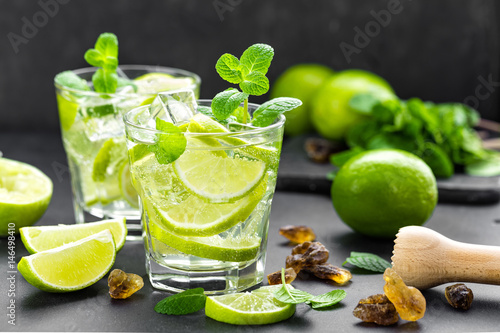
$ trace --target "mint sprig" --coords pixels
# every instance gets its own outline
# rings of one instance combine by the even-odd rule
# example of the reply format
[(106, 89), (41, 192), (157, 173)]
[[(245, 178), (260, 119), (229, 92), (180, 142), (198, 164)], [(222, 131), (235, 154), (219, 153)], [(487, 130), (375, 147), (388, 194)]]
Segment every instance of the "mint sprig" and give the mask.
[(383, 273), (387, 267), (388, 268), (393, 267), (389, 262), (382, 258), (377, 255), (371, 253), (357, 252), (353, 251), (343, 264), (343, 266), (348, 263), (357, 267), (371, 271)]
[[(216, 95), (212, 102), (211, 106), (213, 113), (217, 120), (222, 121), (227, 119), (232, 115), (237, 113), (243, 117), (235, 117), (243, 123), (247, 123), (250, 119), (248, 111), (248, 99), (250, 95), (259, 96), (268, 92), (269, 88), (269, 80), (266, 76), (272, 60), (274, 56), (274, 51), (272, 47), (266, 44), (259, 43), (251, 46), (245, 50), (239, 60), (236, 56), (227, 53), (223, 54), (218, 60), (216, 64), (216, 71), (223, 79), (233, 84), (238, 84), (241, 92), (237, 89), (233, 88), (228, 89)], [(300, 100), (292, 98), (280, 98), (271, 100), (265, 103), (255, 111), (251, 121), (254, 126), (261, 127), (269, 126), (280, 114), (293, 109), (303, 104)], [(243, 110), (240, 110), (238, 106), (244, 103)]]
[(321, 309), (325, 309), (339, 302), (345, 298), (346, 294), (345, 290), (333, 290), (327, 293), (315, 296), (312, 295), (304, 291), (297, 289), (293, 289), (288, 286), (285, 282), (285, 270), (283, 267), (281, 273), (282, 283), (282, 287), (274, 293), (274, 298), (283, 303), (292, 304), (296, 304), (305, 303), (311, 306), (311, 308), (317, 310)]
[(116, 70), (118, 66), (118, 38), (112, 33), (102, 33), (98, 38), (93, 49), (87, 50), (84, 56), (85, 60), (92, 66), (100, 68), (94, 73), (92, 80), (95, 92), (108, 93), (115, 93), (118, 85), (118, 77), (116, 73)]
[(187, 145), (187, 141), (182, 131), (176, 125), (156, 117), (156, 129), (163, 132), (163, 133), (156, 134), (156, 143), (152, 145), (148, 145), (148, 149), (155, 154), (157, 161), (161, 164), (168, 164), (173, 162), (179, 158), (185, 150)]
[(157, 313), (172, 315), (183, 315), (193, 313), (198, 311), (204, 308), (206, 301), (206, 296), (203, 288), (197, 288), (193, 289), (186, 290), (178, 294), (173, 295), (166, 298), (157, 303), (154, 309)]

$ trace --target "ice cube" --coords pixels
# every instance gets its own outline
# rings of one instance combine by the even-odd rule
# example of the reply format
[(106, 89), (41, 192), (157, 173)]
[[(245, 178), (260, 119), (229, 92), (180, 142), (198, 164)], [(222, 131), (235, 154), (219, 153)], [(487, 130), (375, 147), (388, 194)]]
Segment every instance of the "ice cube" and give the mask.
[(187, 123), (196, 112), (197, 108), (196, 98), (193, 91), (188, 89), (178, 90), (158, 93), (150, 106), (150, 114), (153, 121), (156, 117), (175, 124)]

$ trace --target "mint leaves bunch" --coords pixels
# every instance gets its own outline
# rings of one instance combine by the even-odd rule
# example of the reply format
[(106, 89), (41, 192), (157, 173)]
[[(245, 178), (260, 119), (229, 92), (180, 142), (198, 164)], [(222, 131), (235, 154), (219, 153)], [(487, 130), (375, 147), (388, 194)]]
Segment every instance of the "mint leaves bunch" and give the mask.
[[(255, 110), (252, 118), (248, 112), (248, 100), (250, 95), (259, 96), (264, 94), (270, 89), (269, 81), (266, 75), (274, 55), (274, 51), (272, 47), (266, 44), (254, 44), (244, 51), (240, 59), (228, 53), (223, 54), (218, 60), (215, 67), (219, 75), (225, 80), (234, 84), (238, 84), (241, 91), (235, 88), (231, 88), (219, 93), (213, 98), (211, 106), (212, 112), (215, 119), (222, 123), (231, 118), (236, 121), (246, 124), (250, 120), (251, 124), (258, 127), (263, 127), (271, 125), (280, 114), (293, 109), (301, 105), (301, 101), (297, 99), (284, 97), (276, 98), (265, 103)], [(239, 107), (243, 103), (243, 108)]]

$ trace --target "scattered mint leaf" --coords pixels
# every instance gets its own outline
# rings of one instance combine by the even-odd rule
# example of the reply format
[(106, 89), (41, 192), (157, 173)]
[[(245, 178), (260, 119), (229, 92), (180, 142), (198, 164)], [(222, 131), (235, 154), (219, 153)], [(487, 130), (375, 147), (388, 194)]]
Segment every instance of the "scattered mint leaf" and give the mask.
[(246, 93), (241, 92), (234, 88), (230, 88), (216, 95), (212, 101), (211, 105), (213, 114), (219, 119), (223, 120), (228, 118), (239, 106), (242, 103), (250, 96)]
[(94, 85), (94, 89), (96, 92), (109, 93), (115, 93), (118, 83), (118, 78), (116, 73), (108, 73), (102, 69), (98, 69), (93, 76), (92, 80)]
[(243, 78), (242, 74), (239, 68), (240, 66), (240, 61), (234, 56), (228, 53), (221, 55), (216, 64), (216, 70), (219, 75), (225, 80), (231, 83), (236, 84), (242, 82)]
[(157, 140), (156, 144), (148, 146), (149, 150), (154, 153), (157, 160), (160, 164), (168, 164), (173, 162), (179, 158), (186, 149), (187, 141), (182, 131), (178, 127), (171, 123), (156, 117), (156, 129), (165, 133), (156, 134)]
[(274, 51), (272, 47), (266, 44), (259, 43), (251, 46), (244, 51), (240, 59), (241, 67), (244, 76), (246, 76), (253, 72), (259, 72), (265, 75), (269, 68), (274, 55)]
[(319, 309), (328, 307), (338, 303), (346, 297), (346, 292), (343, 290), (337, 289), (339, 290), (333, 290), (327, 293), (316, 296), (315, 295), (314, 297), (305, 303), (309, 304), (313, 309)]
[(392, 267), (390, 263), (377, 255), (369, 253), (357, 252), (351, 252), (350, 257), (349, 256), (343, 264), (344, 265), (347, 263), (370, 271), (379, 272), (383, 273), (386, 268)]
[(258, 109), (254, 111), (252, 123), (254, 126), (263, 127), (271, 125), (278, 116), (283, 113), (291, 110), (303, 104), (300, 100), (295, 98), (280, 97), (271, 100), (261, 105)]
[(69, 88), (77, 90), (90, 91), (90, 87), (87, 85), (87, 81), (81, 78), (73, 72), (71, 71), (64, 71), (64, 72), (57, 74), (55, 78), (55, 82), (60, 85)]
[(250, 95), (259, 96), (265, 94), (269, 89), (269, 80), (263, 73), (254, 71), (244, 77), (244, 79), (239, 85), (240, 89), (244, 92)]
[(183, 315), (193, 313), (198, 311), (204, 308), (206, 301), (206, 296), (203, 288), (196, 288), (194, 289), (190, 289), (174, 295), (167, 297), (156, 304), (154, 310), (158, 313), (172, 315)]
[(380, 102), (380, 101), (374, 94), (367, 92), (361, 93), (356, 94), (349, 100), (348, 105), (351, 109), (359, 113), (366, 115), (370, 115), (372, 110), (374, 106)]
[(274, 298), (281, 302), (289, 304), (298, 304), (303, 303), (313, 298), (314, 296), (304, 291), (296, 289), (291, 289), (285, 282), (285, 270), (286, 269), (282, 268), (281, 275), (282, 287), (274, 293)]

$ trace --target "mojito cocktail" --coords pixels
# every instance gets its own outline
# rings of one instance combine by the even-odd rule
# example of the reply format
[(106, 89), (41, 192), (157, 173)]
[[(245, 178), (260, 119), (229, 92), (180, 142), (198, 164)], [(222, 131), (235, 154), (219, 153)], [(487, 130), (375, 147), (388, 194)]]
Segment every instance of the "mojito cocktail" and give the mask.
[[(75, 217), (77, 223), (105, 218), (114, 218), (123, 217), (133, 220), (140, 220), (140, 213), (137, 193), (131, 183), (124, 132), (123, 114), (135, 107), (149, 103), (159, 91), (187, 88), (199, 95), (200, 79), (196, 74), (177, 69), (156, 66), (126, 65), (117, 67), (118, 85), (114, 93), (95, 92), (92, 80), (98, 68), (85, 68), (62, 73), (56, 77), (55, 82), (63, 142), (70, 170), (74, 201)], [(128, 220), (129, 230), (140, 230), (140, 225)]]
[[(147, 270), (153, 287), (176, 292), (202, 286), (206, 293), (213, 294), (233, 292), (246, 289), (263, 280), (270, 209), (275, 187), (283, 134), (284, 117), (280, 116), (271, 126), (257, 127), (234, 122), (223, 125), (199, 110), (204, 107), (209, 109), (211, 101), (199, 101), (197, 106), (191, 106), (193, 113), (183, 117), (181, 121), (169, 120), (173, 123), (162, 130), (154, 116), (171, 119), (177, 117), (156, 112), (154, 107), (143, 106), (126, 113), (125, 119), (130, 167), (133, 182), (141, 198)], [(248, 109), (251, 114), (258, 106), (248, 103)], [(169, 153), (180, 155), (173, 161), (169, 160)], [(165, 151), (159, 152), (162, 141), (166, 143)], [(177, 149), (183, 147), (183, 151)]]

